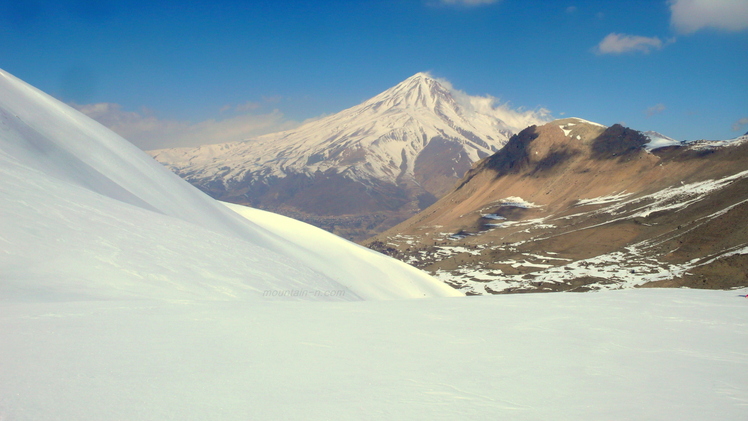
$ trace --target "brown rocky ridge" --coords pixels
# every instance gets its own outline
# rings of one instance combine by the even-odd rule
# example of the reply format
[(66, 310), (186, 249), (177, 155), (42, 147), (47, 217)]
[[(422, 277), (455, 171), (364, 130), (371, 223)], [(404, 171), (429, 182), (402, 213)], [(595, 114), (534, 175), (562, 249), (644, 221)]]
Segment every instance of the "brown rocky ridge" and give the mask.
[(406, 261), (471, 294), (554, 291), (579, 291), (657, 286), (704, 288), (730, 288), (748, 285), (748, 135), (729, 141), (665, 142), (663, 148), (648, 135), (619, 125), (607, 127), (579, 119), (570, 118), (530, 127), (513, 136), (502, 150), (476, 163), (452, 191), (421, 213), (365, 242), (370, 247)]

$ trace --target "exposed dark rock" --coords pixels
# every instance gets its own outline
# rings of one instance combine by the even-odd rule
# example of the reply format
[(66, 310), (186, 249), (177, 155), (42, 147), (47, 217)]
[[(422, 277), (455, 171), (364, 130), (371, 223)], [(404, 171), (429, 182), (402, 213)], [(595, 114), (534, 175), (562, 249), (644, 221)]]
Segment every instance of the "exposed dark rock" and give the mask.
[(649, 142), (649, 138), (640, 132), (623, 126), (619, 124), (615, 124), (607, 129), (592, 142), (592, 158), (597, 160), (614, 159), (624, 160), (627, 156), (640, 150)]
[(539, 137), (536, 126), (530, 126), (510, 138), (509, 142), (499, 151), (490, 157), (486, 159), (481, 167), (495, 171), (497, 177), (513, 173), (517, 173), (528, 165), (530, 161), (528, 149), (529, 144)]

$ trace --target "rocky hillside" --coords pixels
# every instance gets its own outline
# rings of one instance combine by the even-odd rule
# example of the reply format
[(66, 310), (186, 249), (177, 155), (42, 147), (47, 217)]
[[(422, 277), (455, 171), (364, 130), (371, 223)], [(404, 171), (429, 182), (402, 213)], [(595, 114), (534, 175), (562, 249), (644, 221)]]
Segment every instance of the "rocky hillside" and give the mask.
[(450, 193), (423, 212), (366, 242), (369, 246), (423, 268), (452, 285), (474, 294), (537, 291), (582, 290), (644, 286), (684, 286), (704, 288), (723, 288), (748, 285), (748, 165), (748, 135), (729, 141), (700, 141), (684, 144), (655, 133), (643, 133), (617, 125), (607, 127), (572, 117), (529, 128), (512, 137), (504, 149), (476, 164)]

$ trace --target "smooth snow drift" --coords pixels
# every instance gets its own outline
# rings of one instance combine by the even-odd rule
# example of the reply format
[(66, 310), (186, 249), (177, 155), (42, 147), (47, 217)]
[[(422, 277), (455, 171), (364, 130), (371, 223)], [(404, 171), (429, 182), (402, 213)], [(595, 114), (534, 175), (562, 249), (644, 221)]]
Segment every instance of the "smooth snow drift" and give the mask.
[[(367, 275), (373, 279), (385, 279), (391, 275), (387, 271), (399, 270), (410, 278), (403, 277), (403, 282), (396, 284), (373, 283), (369, 284), (363, 282), (347, 286), (359, 296), (376, 296), (389, 286), (393, 290), (385, 292), (393, 295), (405, 293), (417, 298), (418, 294), (426, 295), (421, 284), (406, 280), (423, 278), (423, 272), (409, 265), (351, 242), (314, 226), (277, 214), (244, 206), (222, 202), (227, 207), (260, 226), (302, 247), (306, 257), (305, 261), (314, 268), (322, 271), (330, 267), (336, 267), (339, 272), (346, 273), (351, 277), (361, 276), (362, 262), (368, 262)], [(450, 287), (438, 289), (444, 296), (455, 295)], [(342, 278), (341, 283), (346, 281)]]
[[(62, 294), (77, 297), (114, 297), (125, 296), (228, 299), (247, 296), (260, 297), (270, 291), (320, 291), (314, 298), (336, 291), (335, 299), (377, 299), (461, 295), (422, 272), (373, 252), (365, 253), (353, 243), (337, 242), (338, 254), (333, 256), (306, 240), (297, 243), (292, 232), (281, 236), (236, 214), (180, 179), (122, 138), (82, 114), (0, 70), (0, 206), (0, 294), (42, 297)], [(271, 216), (257, 213), (258, 223)], [(347, 262), (336, 262), (338, 255), (346, 255)], [(347, 246), (356, 251), (340, 254)]]

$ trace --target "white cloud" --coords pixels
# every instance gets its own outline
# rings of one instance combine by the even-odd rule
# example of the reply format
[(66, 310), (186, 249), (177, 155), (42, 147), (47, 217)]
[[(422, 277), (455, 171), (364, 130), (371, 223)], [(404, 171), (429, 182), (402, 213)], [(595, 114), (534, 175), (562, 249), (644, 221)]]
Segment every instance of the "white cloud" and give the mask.
[(646, 54), (653, 50), (658, 50), (668, 43), (674, 42), (674, 39), (665, 43), (657, 37), (647, 37), (623, 34), (609, 33), (593, 50), (598, 54), (619, 54), (633, 52), (641, 52)]
[[(184, 121), (158, 119), (153, 113), (145, 109), (138, 112), (123, 110), (119, 104), (107, 103), (84, 105), (73, 105), (79, 110), (144, 150), (179, 147), (193, 147), (201, 145), (238, 141), (265, 134), (289, 129), (298, 126), (297, 122), (287, 120), (282, 113), (277, 110), (264, 114), (241, 114), (221, 120), (211, 119), (196, 123)], [(245, 103), (235, 108), (253, 108)]]
[(472, 96), (462, 91), (455, 89), (450, 82), (444, 79), (437, 78), (440, 84), (449, 89), (453, 96), (465, 111), (478, 113), (495, 117), (503, 121), (515, 131), (517, 132), (531, 125), (540, 125), (546, 123), (552, 119), (550, 111), (544, 108), (539, 108), (534, 110), (514, 109), (507, 103), (501, 103), (497, 98), (490, 96)]
[(659, 114), (666, 110), (666, 106), (661, 103), (659, 103), (655, 105), (650, 107), (645, 110), (645, 114), (649, 117)]
[(741, 131), (744, 126), (748, 125), (748, 117), (744, 117), (735, 122), (732, 127), (733, 131)]
[(491, 4), (499, 2), (501, 0), (437, 0), (436, 2), (432, 2), (432, 4), (445, 5), (473, 6), (478, 6)]
[(739, 31), (748, 29), (748, 0), (669, 0), (671, 15), (671, 25), (678, 33), (689, 34), (704, 28), (712, 28), (730, 31)]

